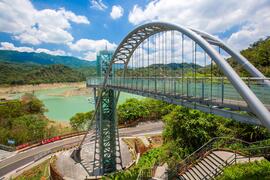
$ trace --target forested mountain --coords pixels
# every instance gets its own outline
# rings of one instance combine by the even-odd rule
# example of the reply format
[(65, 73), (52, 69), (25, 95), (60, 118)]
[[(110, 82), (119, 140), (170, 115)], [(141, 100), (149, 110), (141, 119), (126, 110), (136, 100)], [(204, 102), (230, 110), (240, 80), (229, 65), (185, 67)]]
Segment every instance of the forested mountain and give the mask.
[(44, 83), (67, 82), (75, 82), (84, 81), (85, 79), (85, 75), (77, 70), (71, 68), (66, 66), (57, 64), (49, 65), (40, 65), (16, 63), (4, 62), (0, 62), (0, 84), (35, 84)]
[(38, 64), (43, 65), (62, 64), (73, 68), (86, 67), (91, 67), (96, 66), (96, 62), (94, 61), (88, 61), (80, 59), (75, 57), (69, 56), (55, 56), (44, 53), (24, 52), (13, 51), (7, 50), (0, 50), (0, 61), (4, 61), (18, 63), (23, 63)]
[[(265, 39), (260, 39), (260, 40), (254, 43), (248, 48), (244, 50), (241, 51), (241, 54), (247, 58), (252, 64), (262, 72), (265, 76), (270, 77), (270, 37), (269, 37)], [(249, 75), (242, 67), (242, 66), (237, 64), (230, 59), (229, 60), (231, 63), (240, 74), (244, 76), (248, 76)]]
[[(265, 39), (261, 39), (256, 42), (252, 44), (251, 44), (249, 48), (245, 49), (240, 52), (243, 56), (247, 58), (250, 63), (252, 64), (267, 77), (270, 77), (270, 37), (269, 37)], [(244, 77), (248, 77), (251, 75), (242, 67), (244, 66), (237, 63), (231, 58), (227, 59), (227, 60), (240, 76)], [(216, 65), (213, 65), (213, 72), (215, 76), (224, 76)], [(204, 71), (210, 72), (210, 65), (204, 69), (200, 70)]]
[(166, 68), (174, 70), (182, 68), (186, 69), (189, 68), (199, 68), (203, 67), (197, 64), (189, 63), (170, 63), (168, 64), (153, 64), (148, 67), (157, 68)]
[[(31, 53), (12, 51), (0, 50), (0, 84), (32, 84), (43, 83), (66, 82), (84, 81), (87, 77), (96, 75), (96, 61), (88, 61), (77, 59), (79, 58), (64, 56), (54, 56), (43, 53)], [(267, 39), (257, 41), (248, 48), (240, 52), (268, 78), (270, 75), (270, 38), (265, 38)], [(179, 69), (183, 68), (185, 73), (189, 73), (195, 65), (191, 63), (171, 63), (166, 65), (160, 64), (153, 64), (148, 67), (140, 68), (126, 72), (127, 76), (141, 76), (146, 73), (145, 68), (148, 70), (147, 75), (152, 76), (158, 75), (163, 76), (174, 76), (179, 74)], [(241, 76), (249, 76), (249, 74), (239, 65), (230, 58), (227, 60)], [(200, 73), (209, 75), (211, 66), (203, 67), (196, 65), (198, 76)], [(214, 63), (213, 68), (214, 76), (223, 76)], [(123, 64), (119, 64), (117, 74), (121, 75)]]

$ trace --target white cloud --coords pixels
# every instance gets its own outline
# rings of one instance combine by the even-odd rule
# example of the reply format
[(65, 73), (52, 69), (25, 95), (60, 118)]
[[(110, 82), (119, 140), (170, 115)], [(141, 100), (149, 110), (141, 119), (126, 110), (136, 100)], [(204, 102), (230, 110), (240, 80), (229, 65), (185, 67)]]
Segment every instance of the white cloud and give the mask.
[(222, 1), (210, 0), (191, 0), (187, 1), (179, 0), (178, 1), (172, 0), (154, 0), (156, 1), (151, 1), (144, 7), (142, 7), (135, 5), (129, 15), (129, 20), (132, 24), (137, 25), (145, 22), (156, 21), (161, 21), (173, 23), (195, 28), (203, 30), (212, 33), (226, 32), (232, 28), (238, 27), (241, 29), (237, 32), (233, 33), (231, 37), (229, 37), (227, 42), (231, 45), (239, 48), (237, 49), (246, 47), (251, 43), (264, 36), (269, 35), (269, 30), (265, 27), (270, 27), (270, 23), (269, 19), (270, 15), (270, 0), (260, 0), (256, 1), (252, 0), (239, 1), (231, 0)]
[(82, 58), (89, 60), (95, 60), (96, 58), (96, 54), (98, 51), (103, 50), (106, 48), (109, 50), (116, 50), (114, 49), (118, 46), (114, 43), (112, 43), (105, 39), (98, 40), (86, 39), (81, 39), (73, 43), (69, 43), (68, 45), (71, 50), (80, 52), (84, 53), (84, 57)]
[(79, 15), (75, 15), (73, 12), (69, 11), (67, 11), (63, 8), (60, 9), (60, 10), (66, 18), (75, 23), (90, 24), (89, 20), (84, 16)]
[(49, 43), (64, 44), (73, 40), (72, 35), (68, 31), (71, 27), (70, 21), (71, 22), (83, 24), (90, 24), (89, 20), (84, 16), (75, 15), (72, 11), (68, 11), (63, 8), (57, 9), (59, 10), (47, 9), (39, 10), (35, 9), (29, 0), (2, 0), (0, 3), (0, 31), (12, 34), (14, 38), (18, 40), (23, 43), (33, 44), (34, 45), (42, 43)]
[(22, 52), (34, 52), (34, 49), (30, 47), (15, 47), (14, 44), (7, 42), (2, 42), (0, 43), (1, 45), (0, 49), (3, 50), (12, 50)]
[(270, 35), (269, 29), (270, 25), (270, 6), (262, 7), (261, 11), (256, 12), (253, 17), (251, 17), (250, 21), (241, 27), (239, 31), (232, 33), (232, 35), (226, 40), (228, 44), (234, 47), (238, 50), (240, 50), (244, 48), (246, 48), (252, 43), (256, 41), (261, 38), (263, 38)]
[(96, 60), (96, 56), (97, 54), (98, 53), (94, 52), (89, 51), (89, 52), (84, 53), (84, 57), (81, 59), (90, 60), (88, 61)]
[(52, 55), (59, 55), (63, 56), (68, 55), (64, 52), (66, 51), (60, 50), (50, 50), (42, 48), (35, 49), (31, 47), (27, 47), (23, 46), (24, 47), (18, 47), (14, 46), (14, 44), (7, 42), (0, 42), (0, 50), (9, 50), (23, 52), (31, 52), (42, 53), (46, 53)]
[(114, 5), (112, 8), (110, 15), (112, 19), (117, 19), (123, 16), (124, 10), (120, 5)]
[(62, 50), (50, 50), (42, 48), (39, 48), (34, 51), (37, 53), (44, 53), (54, 55), (64, 56), (68, 54), (64, 53), (66, 52)]
[(85, 39), (81, 39), (74, 43), (70, 43), (69, 45), (70, 49), (77, 51), (98, 51), (104, 49), (107, 45), (108, 50), (114, 50), (116, 48), (116, 44), (114, 43), (110, 43), (108, 40), (104, 39), (99, 40)]
[(107, 9), (107, 6), (101, 1), (103, 0), (90, 0), (91, 6), (90, 5), (91, 8), (103, 11), (103, 10)]

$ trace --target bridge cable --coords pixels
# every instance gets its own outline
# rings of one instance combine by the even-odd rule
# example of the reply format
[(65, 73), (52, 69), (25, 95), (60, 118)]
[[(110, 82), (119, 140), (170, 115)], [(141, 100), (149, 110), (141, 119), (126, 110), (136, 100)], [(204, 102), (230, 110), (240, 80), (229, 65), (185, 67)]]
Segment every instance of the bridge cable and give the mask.
[[(194, 46), (196, 45), (194, 45), (195, 43), (196, 42), (192, 41), (192, 77), (190, 79), (194, 81), (194, 88), (195, 86), (195, 70), (194, 72), (195, 67), (194, 62), (195, 50)], [(195, 92), (195, 88), (193, 93), (192, 91), (192, 95), (194, 98)], [(192, 82), (191, 80), (191, 84), (192, 86)]]
[(182, 44), (181, 42), (182, 46), (182, 99), (183, 101), (184, 91), (184, 68), (183, 70), (184, 62), (184, 35), (182, 32)]
[(148, 45), (147, 50), (147, 55), (148, 61), (146, 62), (148, 62), (147, 66), (148, 68), (147, 67), (148, 71), (148, 93), (149, 91), (149, 82), (150, 74), (149, 63), (150, 59), (148, 58), (150, 58), (149, 53), (149, 37), (147, 40), (147, 47)]
[(144, 80), (143, 75), (144, 77), (143, 73), (144, 63), (144, 45), (145, 41), (144, 41), (140, 44), (142, 44), (142, 59), (141, 57), (142, 61), (142, 81), (141, 79), (142, 85), (142, 90), (144, 90)]
[(165, 31), (165, 42), (164, 46), (165, 52), (165, 67), (164, 65), (165, 73), (164, 74), (165, 78), (165, 82), (164, 80), (165, 84), (164, 89), (166, 95), (166, 91), (167, 87), (166, 89), (167, 84), (166, 80), (167, 82), (167, 73), (166, 75), (167, 71), (168, 64), (167, 60), (168, 62), (167, 56), (167, 52), (168, 54), (167, 49), (167, 31)]
[(206, 67), (206, 53), (204, 50), (204, 79), (202, 81), (202, 99), (204, 102), (205, 98), (205, 87), (206, 73), (207, 68)]
[(157, 36), (155, 33), (154, 38), (154, 45), (155, 43), (154, 50), (154, 54), (155, 52), (154, 57), (154, 67), (153, 65), (154, 70), (155, 84), (155, 92), (157, 92), (157, 73), (156, 75), (157, 71), (156, 73), (156, 67), (157, 53)]
[(211, 64), (211, 70), (210, 71), (211, 75), (210, 79), (211, 77), (211, 87), (210, 94), (211, 98), (210, 96), (211, 103), (212, 105), (213, 99), (213, 62), (212, 58), (210, 58)]
[(163, 94), (165, 94), (165, 83), (164, 79), (165, 75), (165, 32), (163, 32), (162, 37), (162, 55), (163, 69), (162, 73), (163, 71)]
[[(223, 79), (223, 75), (222, 71), (218, 70), (219, 73), (217, 74), (221, 74), (222, 77), (221, 82), (221, 102), (223, 105), (223, 91), (224, 93), (223, 89), (224, 90), (223, 86), (224, 80)], [(221, 56), (221, 49), (219, 45), (218, 46), (218, 51)]]
[[(194, 72), (195, 74), (195, 100), (197, 97), (197, 43), (195, 43), (195, 52), (194, 56), (195, 60), (194, 58), (195, 64), (194, 63), (195, 68), (194, 70), (196, 71)], [(196, 100), (195, 102), (195, 107), (196, 105)]]
[[(171, 61), (173, 65), (174, 59), (174, 31), (171, 31)], [(174, 96), (176, 96), (176, 78), (175, 80), (176, 76), (176, 69), (175, 71), (173, 67), (172, 70), (172, 74), (171, 72), (172, 80), (173, 80), (172, 83), (173, 83), (172, 86), (174, 90)], [(177, 66), (177, 65), (176, 63), (175, 66), (175, 70)]]
[[(160, 33), (159, 36), (159, 61), (158, 59), (160, 65), (162, 62), (162, 52), (161, 47), (162, 49), (162, 45), (161, 42), (162, 44), (161, 37), (162, 33)], [(160, 66), (159, 69), (160, 73), (159, 71), (159, 76), (160, 78), (163, 68), (162, 70), (162, 66)]]

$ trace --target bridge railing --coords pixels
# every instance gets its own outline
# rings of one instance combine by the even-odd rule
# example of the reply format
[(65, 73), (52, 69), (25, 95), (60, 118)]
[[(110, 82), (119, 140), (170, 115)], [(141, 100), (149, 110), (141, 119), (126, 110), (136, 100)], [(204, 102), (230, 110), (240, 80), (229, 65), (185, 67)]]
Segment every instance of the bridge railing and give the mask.
[[(138, 91), (147, 92), (178, 98), (189, 100), (196, 101), (200, 103), (233, 108), (237, 110), (245, 110), (249, 108), (246, 103), (228, 80), (227, 78), (223, 77), (196, 77), (198, 78), (190, 77), (124, 77), (110, 77), (107, 81), (107, 85), (110, 87), (122, 89), (129, 89)], [(270, 110), (270, 87), (265, 84), (265, 80), (270, 80), (270, 78), (242, 78), (245, 82), (256, 95), (265, 105)], [(87, 80), (87, 84), (90, 86), (101, 86), (104, 80), (104, 77), (92, 77)]]
[[(259, 141), (255, 142), (249, 142), (238, 139), (227, 137), (215, 137), (217, 138), (213, 138), (206, 143), (198, 149), (184, 159), (174, 168), (169, 170), (169, 179), (173, 179), (175, 177), (182, 174), (188, 170), (192, 165), (197, 163), (200, 159), (204, 157), (209, 153), (216, 150), (221, 150), (230, 151), (234, 153), (232, 157), (234, 157), (233, 161), (227, 162), (230, 164), (235, 163), (237, 159), (238, 156), (241, 155), (245, 158), (258, 157), (263, 156), (268, 157), (270, 153), (270, 141), (268, 140)], [(231, 157), (227, 159), (232, 161)]]

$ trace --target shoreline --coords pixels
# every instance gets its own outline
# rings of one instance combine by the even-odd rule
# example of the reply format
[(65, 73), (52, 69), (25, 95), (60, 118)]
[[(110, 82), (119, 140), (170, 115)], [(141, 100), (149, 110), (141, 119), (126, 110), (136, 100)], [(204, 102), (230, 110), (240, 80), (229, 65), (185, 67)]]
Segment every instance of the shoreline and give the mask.
[(55, 89), (60, 88), (71, 87), (81, 89), (85, 89), (86, 87), (86, 86), (85, 82), (75, 82), (73, 83), (50, 83), (46, 84), (30, 85), (23, 85), (5, 86), (0, 86), (0, 98), (3, 99), (7, 99), (7, 100), (11, 99), (11, 96), (18, 93), (23, 93), (36, 91), (40, 90)]

